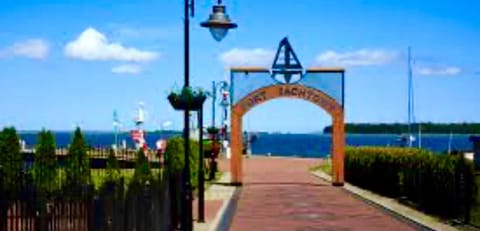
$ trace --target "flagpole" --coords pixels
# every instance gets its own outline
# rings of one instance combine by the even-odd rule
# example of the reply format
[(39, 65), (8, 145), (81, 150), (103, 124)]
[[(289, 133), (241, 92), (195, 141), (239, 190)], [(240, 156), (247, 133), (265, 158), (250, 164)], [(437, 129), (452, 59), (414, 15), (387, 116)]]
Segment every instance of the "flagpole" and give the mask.
[(115, 152), (116, 153), (119, 148), (118, 145), (118, 134), (120, 123), (119, 125), (118, 115), (116, 110), (114, 110), (113, 117), (114, 132)]
[(116, 125), (115, 128), (115, 152), (117, 152), (118, 148), (118, 125)]

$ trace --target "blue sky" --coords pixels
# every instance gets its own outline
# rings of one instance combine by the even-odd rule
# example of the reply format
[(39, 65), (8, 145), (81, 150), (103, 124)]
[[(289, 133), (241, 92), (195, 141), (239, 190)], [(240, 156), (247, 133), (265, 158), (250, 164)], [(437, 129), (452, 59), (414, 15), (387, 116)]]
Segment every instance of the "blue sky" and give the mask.
[[(279, 41), (287, 35), (303, 66), (343, 66), (346, 70), (346, 122), (406, 122), (407, 115), (407, 47), (412, 45), (414, 62), (415, 118), (420, 121), (447, 122), (480, 122), (480, 104), (477, 91), (480, 86), (479, 3), (463, 1), (375, 0), (353, 1), (302, 0), (293, 2), (285, 0), (271, 1), (239, 0), (225, 0), (228, 14), (240, 26), (219, 43), (213, 40), (208, 31), (198, 26), (209, 14), (214, 1), (197, 0), (191, 28), (191, 85), (210, 89), (211, 81), (221, 81), (228, 75), (226, 68), (232, 65), (270, 65)], [(0, 90), (0, 127), (11, 125), (23, 130), (41, 129), (70, 130), (77, 124), (88, 130), (112, 130), (112, 113), (115, 108), (127, 131), (133, 127), (132, 121), (138, 101), (144, 102), (147, 113), (146, 128), (158, 130), (165, 121), (172, 121), (171, 129), (180, 129), (183, 125), (182, 114), (173, 110), (166, 99), (168, 92), (183, 85), (183, 1), (165, 0), (124, 1), (120, 0), (85, 1), (21, 0), (10, 1), (4, 0), (0, 9)], [(304, 132), (318, 131), (331, 122), (326, 113), (306, 101), (278, 99), (254, 108), (244, 119), (245, 127), (250, 130)], [(209, 123), (211, 102), (207, 100), (205, 120)]]

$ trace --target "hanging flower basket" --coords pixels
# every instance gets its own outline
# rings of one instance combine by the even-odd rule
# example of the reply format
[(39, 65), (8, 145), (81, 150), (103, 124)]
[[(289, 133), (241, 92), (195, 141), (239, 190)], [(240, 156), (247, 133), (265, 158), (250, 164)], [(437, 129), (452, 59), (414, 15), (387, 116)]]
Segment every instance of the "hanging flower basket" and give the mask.
[(194, 90), (190, 88), (184, 88), (179, 92), (173, 92), (168, 95), (168, 100), (175, 110), (186, 110), (197, 111), (201, 109), (203, 104), (206, 99), (206, 94), (201, 90)]
[(207, 132), (212, 135), (214, 135), (218, 134), (219, 130), (219, 129), (213, 126), (207, 128)]

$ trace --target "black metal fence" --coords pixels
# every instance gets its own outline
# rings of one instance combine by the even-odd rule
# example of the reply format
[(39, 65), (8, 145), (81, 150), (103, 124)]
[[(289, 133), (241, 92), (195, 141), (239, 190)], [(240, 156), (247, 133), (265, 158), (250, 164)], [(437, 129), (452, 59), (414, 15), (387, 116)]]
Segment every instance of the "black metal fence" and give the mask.
[(116, 153), (121, 174), (117, 180), (101, 180), (100, 184), (97, 179), (102, 179), (107, 175), (106, 162), (110, 151), (106, 149), (90, 149), (88, 153), (91, 172), (95, 172), (97, 182), (88, 184), (73, 184), (63, 181), (61, 176), (67, 161), (65, 153), (58, 152), (56, 164), (59, 179), (52, 183), (53, 187), (48, 190), (43, 190), (34, 183), (31, 169), (34, 163), (34, 153), (24, 153), (24, 163), (23, 170), (9, 179), (0, 174), (0, 180), (2, 187), (0, 187), (0, 231), (95, 231), (99, 230), (112, 231), (142, 231), (159, 230), (164, 231), (175, 230), (179, 219), (177, 193), (181, 176), (177, 174), (168, 174), (161, 162), (161, 158), (154, 153), (147, 154), (148, 164), (152, 171), (150, 180), (143, 182), (136, 181), (128, 176), (134, 174), (136, 152), (126, 151)]

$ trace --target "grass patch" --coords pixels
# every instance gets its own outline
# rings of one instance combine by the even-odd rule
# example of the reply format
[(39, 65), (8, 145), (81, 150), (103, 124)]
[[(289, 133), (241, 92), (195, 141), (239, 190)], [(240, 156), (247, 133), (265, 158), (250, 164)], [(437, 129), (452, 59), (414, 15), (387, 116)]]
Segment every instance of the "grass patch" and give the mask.
[(331, 159), (329, 158), (323, 161), (318, 165), (314, 166), (309, 169), (309, 171), (313, 171), (312, 172), (321, 170), (322, 171), (331, 176), (332, 168)]
[[(95, 188), (95, 189), (99, 189), (101, 186), (106, 180), (107, 175), (107, 171), (103, 169), (92, 169), (91, 171), (91, 175), (92, 183), (94, 184)], [(124, 182), (127, 186), (130, 183), (133, 178), (135, 169), (121, 169), (119, 173), (119, 177), (123, 177), (124, 178)]]
[[(106, 180), (107, 176), (107, 172), (106, 169), (91, 169), (91, 179), (94, 186), (96, 190), (98, 190)], [(119, 173), (119, 177), (123, 177), (125, 185), (129, 185), (129, 184), (132, 180), (134, 175), (135, 169), (121, 169)], [(66, 174), (64, 169), (58, 169), (57, 171), (58, 177), (57, 181), (61, 184), (61, 182), (65, 182), (66, 180)], [(164, 169), (151, 169), (152, 173), (152, 174), (156, 179), (159, 175), (163, 170)]]
[[(206, 180), (205, 183), (206, 181), (206, 186), (209, 186), (214, 183), (219, 181), (223, 175), (224, 173), (220, 171), (217, 171), (215, 174), (215, 175), (214, 179), (210, 181)], [(206, 173), (205, 178), (208, 178), (208, 176)]]

